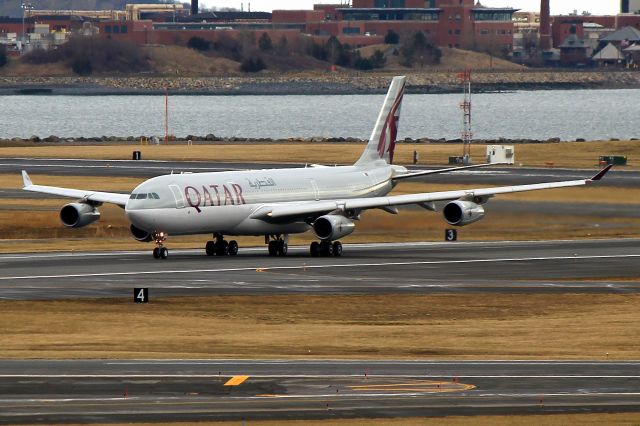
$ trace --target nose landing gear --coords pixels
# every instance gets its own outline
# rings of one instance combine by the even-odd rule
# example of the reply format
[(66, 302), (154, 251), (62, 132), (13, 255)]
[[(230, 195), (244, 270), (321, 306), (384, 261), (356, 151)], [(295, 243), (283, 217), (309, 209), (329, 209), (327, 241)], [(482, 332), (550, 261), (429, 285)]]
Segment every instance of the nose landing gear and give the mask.
[(164, 247), (164, 243), (167, 239), (167, 235), (163, 232), (157, 232), (153, 233), (152, 237), (156, 245), (156, 246), (153, 250), (153, 257), (156, 259), (167, 259), (169, 253), (168, 248)]

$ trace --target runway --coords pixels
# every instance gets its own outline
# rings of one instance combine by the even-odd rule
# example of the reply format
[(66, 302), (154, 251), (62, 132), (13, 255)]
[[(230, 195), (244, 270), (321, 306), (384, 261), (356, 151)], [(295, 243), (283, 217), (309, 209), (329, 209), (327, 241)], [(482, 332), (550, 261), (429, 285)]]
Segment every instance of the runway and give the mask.
[[(254, 163), (177, 161), (157, 161), (62, 159), (0, 158), (0, 173), (13, 173), (20, 174), (21, 170), (26, 170), (31, 174), (76, 175), (83, 176), (113, 176), (132, 177), (149, 178), (165, 174), (185, 172), (210, 172), (234, 170), (305, 167), (305, 164), (282, 163), (278, 164)], [(432, 183), (461, 184), (516, 185), (588, 178), (594, 175), (600, 166), (595, 165), (590, 169), (569, 169), (514, 167), (497, 166), (481, 169), (453, 172), (416, 178), (411, 180)], [(627, 187), (640, 185), (640, 171), (625, 171), (614, 168), (598, 185)], [(410, 169), (430, 170), (436, 168), (431, 166), (417, 166)]]
[[(498, 414), (529, 414), (611, 412), (628, 412), (640, 410), (638, 362), (478, 361), (434, 362), (430, 361), (359, 361), (319, 360), (299, 361), (281, 360), (263, 361), (241, 360), (174, 360), (152, 361), (139, 360), (89, 361), (83, 360), (57, 361), (40, 360), (36, 361), (0, 361), (0, 423), (109, 422), (191, 420), (317, 419)], [(229, 379), (237, 375), (249, 376), (238, 387), (223, 386)]]
[(640, 292), (640, 240), (629, 239), (531, 242), (494, 242), (346, 244), (343, 257), (311, 258), (306, 247), (292, 247), (288, 257), (269, 257), (264, 247), (241, 249), (237, 257), (206, 257), (203, 250), (171, 250), (167, 261), (154, 260), (149, 252), (105, 252), (41, 253), (0, 255), (0, 298), (5, 300), (92, 297), (131, 297), (133, 287), (148, 287), (152, 297), (234, 294), (319, 294), (426, 293), (477, 292)]

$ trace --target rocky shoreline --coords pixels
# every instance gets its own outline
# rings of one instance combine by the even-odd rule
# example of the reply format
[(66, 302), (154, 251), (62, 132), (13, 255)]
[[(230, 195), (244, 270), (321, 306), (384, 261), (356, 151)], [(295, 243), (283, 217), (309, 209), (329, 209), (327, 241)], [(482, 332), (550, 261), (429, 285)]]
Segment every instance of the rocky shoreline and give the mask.
[[(175, 78), (147, 76), (117, 77), (0, 77), (0, 95), (142, 95), (163, 94), (166, 87), (172, 94), (189, 95), (317, 95), (340, 94), (371, 94), (384, 93), (393, 74), (389, 73), (326, 73), (310, 74), (262, 74), (255, 76), (182, 77)], [(525, 90), (587, 89), (640, 88), (640, 71), (584, 71), (528, 70), (524, 71), (480, 71), (473, 74), (473, 93)], [(444, 93), (459, 93), (460, 87), (457, 71), (440, 72), (407, 73), (408, 81), (407, 92), (417, 94)]]
[[(319, 137), (278, 139), (264, 138), (220, 137), (209, 133), (209, 135), (188, 135), (184, 137), (170, 137), (171, 144), (186, 144), (194, 142), (199, 144), (252, 143), (256, 144), (273, 143), (321, 143), (364, 144), (367, 140), (350, 137), (331, 137), (327, 138)], [(31, 144), (53, 145), (60, 144), (76, 145), (123, 144), (139, 143), (140, 139), (146, 136), (112, 136), (68, 138), (52, 135), (44, 138), (33, 136), (27, 139), (15, 137), (8, 139), (0, 139), (0, 146)], [(581, 138), (570, 141), (563, 141), (559, 138), (551, 138), (542, 140), (534, 139), (515, 139), (499, 138), (497, 139), (477, 139), (472, 141), (473, 144), (502, 145), (533, 144), (572, 142), (589, 142)], [(422, 138), (416, 139), (406, 138), (397, 142), (408, 144), (462, 144), (462, 139), (438, 139)], [(614, 138), (609, 141), (620, 141)], [(637, 141), (633, 137), (630, 141)], [(159, 139), (158, 143), (165, 143)]]

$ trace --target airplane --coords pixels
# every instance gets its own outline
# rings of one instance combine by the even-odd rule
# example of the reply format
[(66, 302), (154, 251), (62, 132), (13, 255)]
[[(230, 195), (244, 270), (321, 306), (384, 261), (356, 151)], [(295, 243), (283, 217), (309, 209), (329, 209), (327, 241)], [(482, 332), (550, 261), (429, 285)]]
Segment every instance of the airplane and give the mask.
[(363, 212), (370, 209), (380, 209), (396, 215), (398, 206), (415, 205), (436, 212), (435, 201), (447, 202), (442, 211), (445, 221), (452, 226), (466, 226), (485, 217), (483, 205), (491, 198), (500, 194), (586, 185), (601, 180), (612, 166), (607, 166), (591, 178), (558, 182), (401, 195), (388, 195), (398, 182), (414, 177), (492, 165), (483, 164), (432, 170), (413, 171), (392, 163), (402, 103), (407, 77), (399, 76), (393, 78), (369, 140), (358, 160), (351, 166), (315, 166), (300, 168), (173, 174), (159, 176), (144, 181), (129, 194), (114, 193), (36, 185), (32, 183), (26, 171), (22, 170), (24, 190), (78, 199), (60, 209), (60, 218), (64, 226), (78, 228), (91, 224), (100, 218), (98, 208), (104, 203), (116, 204), (124, 209), (133, 238), (142, 242), (154, 242), (153, 258), (167, 260), (169, 252), (164, 242), (169, 235), (210, 234), (214, 239), (206, 242), (205, 251), (208, 256), (237, 255), (239, 247), (235, 240), (227, 241), (224, 236), (264, 236), (270, 256), (284, 256), (288, 253), (288, 235), (313, 231), (318, 240), (311, 243), (309, 248), (311, 256), (342, 256), (343, 248), (340, 239), (352, 233)]

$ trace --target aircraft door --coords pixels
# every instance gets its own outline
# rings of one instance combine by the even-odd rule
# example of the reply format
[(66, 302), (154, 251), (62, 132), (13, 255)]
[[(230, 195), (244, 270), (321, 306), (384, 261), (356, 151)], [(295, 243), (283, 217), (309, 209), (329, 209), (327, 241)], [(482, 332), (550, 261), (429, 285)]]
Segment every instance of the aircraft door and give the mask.
[(313, 192), (314, 199), (317, 201), (319, 200), (319, 191), (318, 186), (315, 180), (313, 179), (309, 179)]
[(169, 185), (169, 187), (171, 191), (172, 192), (176, 202), (176, 208), (180, 209), (185, 208), (185, 203), (184, 198), (182, 192), (178, 186), (176, 185)]

